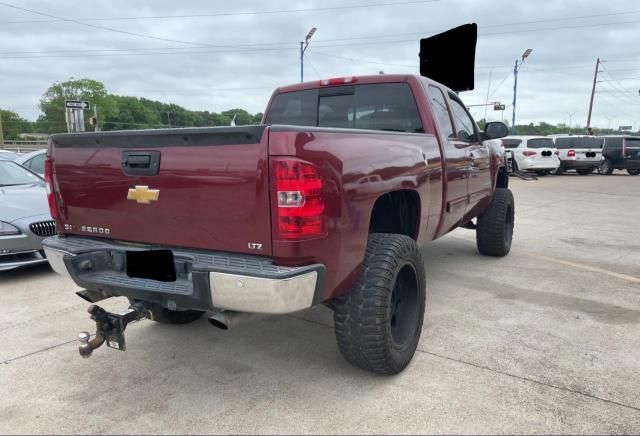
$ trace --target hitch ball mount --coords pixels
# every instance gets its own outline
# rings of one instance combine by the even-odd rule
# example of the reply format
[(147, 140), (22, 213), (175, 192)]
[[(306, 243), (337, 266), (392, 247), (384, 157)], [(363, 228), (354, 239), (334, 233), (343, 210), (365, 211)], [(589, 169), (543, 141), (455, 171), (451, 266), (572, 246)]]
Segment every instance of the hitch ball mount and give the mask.
[(148, 316), (150, 309), (139, 303), (135, 303), (125, 311), (119, 314), (109, 312), (102, 308), (96, 305), (92, 305), (87, 309), (91, 319), (96, 323), (96, 333), (92, 339), (90, 333), (85, 331), (80, 333), (78, 337), (79, 343), (79, 353), (84, 358), (89, 358), (94, 350), (100, 347), (106, 342), (107, 346), (118, 350), (125, 351), (126, 347), (124, 332), (128, 324), (139, 320)]

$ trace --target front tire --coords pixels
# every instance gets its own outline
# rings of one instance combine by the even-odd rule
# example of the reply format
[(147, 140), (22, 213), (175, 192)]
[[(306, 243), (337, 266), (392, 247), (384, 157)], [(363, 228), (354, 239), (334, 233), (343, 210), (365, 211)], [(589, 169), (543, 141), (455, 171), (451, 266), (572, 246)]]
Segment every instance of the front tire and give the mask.
[(640, 168), (636, 168), (634, 169), (627, 169), (628, 174), (631, 175), (639, 175), (640, 173)]
[(489, 256), (503, 257), (509, 253), (511, 247), (514, 227), (515, 208), (513, 194), (508, 188), (497, 188), (494, 194), (489, 207), (483, 214), (478, 217), (477, 223), (476, 236), (477, 248), (481, 254)]
[(379, 374), (389, 375), (399, 373), (409, 364), (416, 350), (422, 329), (426, 300), (426, 283), (424, 266), (419, 249), (415, 241), (407, 236), (395, 234), (370, 234), (360, 278), (349, 294), (336, 300), (334, 315), (335, 332), (339, 350), (345, 359), (352, 364), (366, 370)]

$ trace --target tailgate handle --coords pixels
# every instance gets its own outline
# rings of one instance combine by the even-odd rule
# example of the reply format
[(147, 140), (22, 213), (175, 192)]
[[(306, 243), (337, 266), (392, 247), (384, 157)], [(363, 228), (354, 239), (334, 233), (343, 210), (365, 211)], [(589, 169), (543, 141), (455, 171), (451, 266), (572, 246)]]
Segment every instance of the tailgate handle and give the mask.
[(147, 175), (151, 176), (157, 174), (159, 170), (160, 160), (160, 151), (124, 151), (122, 155), (122, 169), (125, 175)]

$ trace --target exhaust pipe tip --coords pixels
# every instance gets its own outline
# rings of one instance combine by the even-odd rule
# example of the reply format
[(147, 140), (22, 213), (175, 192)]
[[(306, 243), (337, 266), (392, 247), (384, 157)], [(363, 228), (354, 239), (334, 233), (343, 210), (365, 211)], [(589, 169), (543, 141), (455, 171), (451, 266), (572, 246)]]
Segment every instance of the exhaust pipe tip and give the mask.
[(249, 318), (255, 314), (250, 313), (231, 311), (225, 311), (223, 312), (218, 312), (214, 314), (208, 318), (209, 323), (218, 328), (224, 330), (228, 330), (232, 327)]
[(225, 323), (218, 319), (214, 318), (214, 316), (213, 316), (208, 319), (209, 323), (218, 328), (222, 330), (228, 330), (229, 328), (229, 326), (225, 324)]

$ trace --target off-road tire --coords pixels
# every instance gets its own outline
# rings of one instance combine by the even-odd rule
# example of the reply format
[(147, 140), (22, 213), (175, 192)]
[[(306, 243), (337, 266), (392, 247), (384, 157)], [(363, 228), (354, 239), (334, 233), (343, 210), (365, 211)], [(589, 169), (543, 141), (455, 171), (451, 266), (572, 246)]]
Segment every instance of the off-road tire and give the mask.
[(153, 310), (150, 315), (150, 319), (157, 322), (165, 324), (187, 324), (192, 322), (198, 319), (202, 316), (204, 312), (200, 311), (191, 310), (179, 311), (173, 311), (165, 308), (161, 309)]
[(639, 175), (640, 173), (640, 168), (636, 168), (634, 169), (627, 169), (628, 174), (631, 175)]
[(575, 171), (580, 175), (587, 175), (593, 173), (594, 169), (595, 168), (590, 168), (592, 169), (579, 169)]
[(480, 253), (484, 255), (500, 257), (507, 255), (510, 251), (513, 234), (515, 210), (514, 200), (512, 192), (506, 188), (497, 188), (494, 194), (489, 207), (483, 214), (479, 216), (477, 222), (476, 237), (477, 247)]
[(378, 374), (389, 375), (399, 373), (409, 364), (416, 350), (422, 329), (426, 301), (426, 283), (424, 266), (418, 246), (414, 240), (402, 234), (370, 234), (359, 280), (348, 295), (335, 300), (334, 322), (336, 338), (340, 352), (347, 361), (356, 366)]
[(600, 174), (607, 175), (611, 175), (614, 169), (613, 163), (608, 159), (606, 159), (601, 162), (599, 169)]

